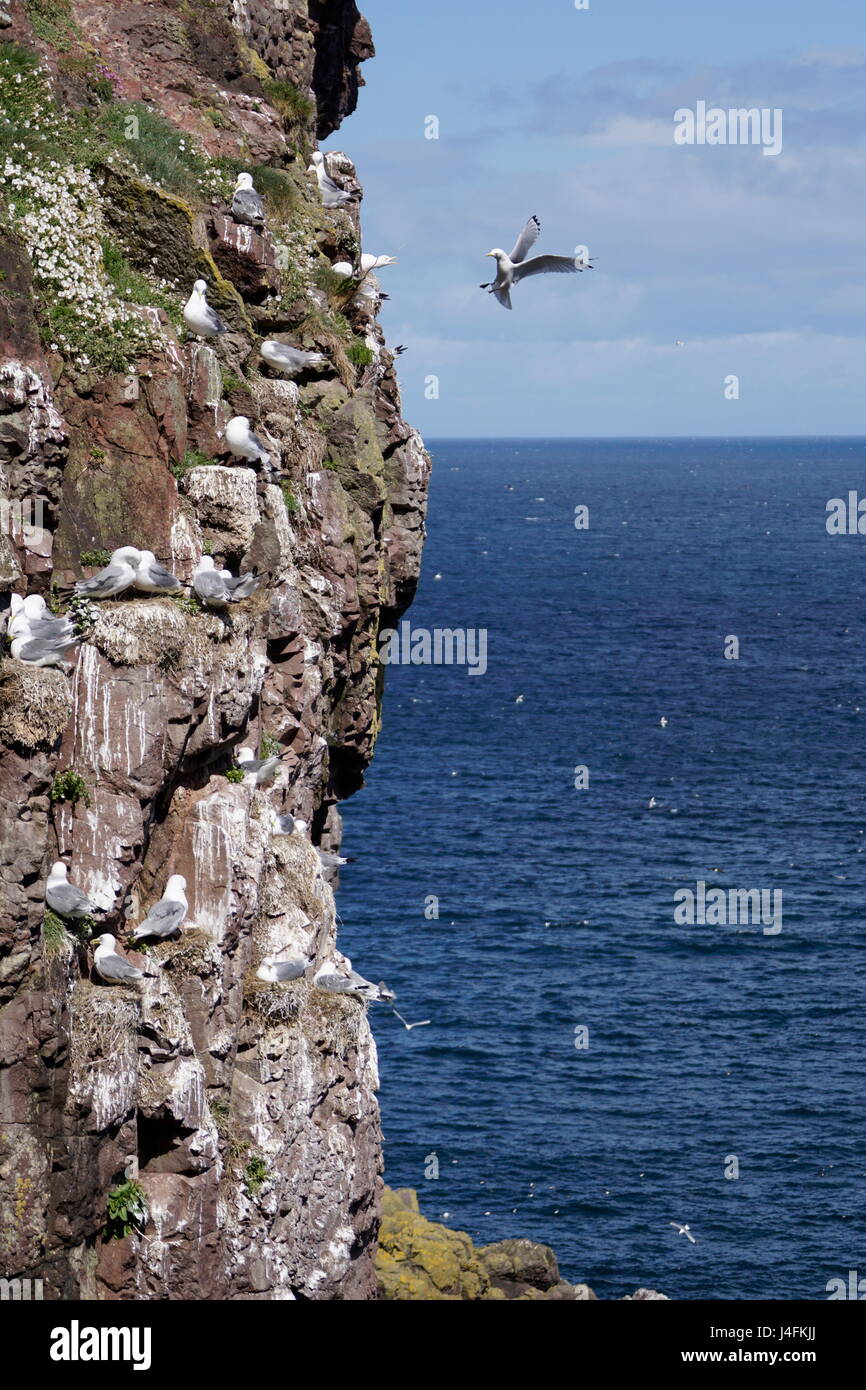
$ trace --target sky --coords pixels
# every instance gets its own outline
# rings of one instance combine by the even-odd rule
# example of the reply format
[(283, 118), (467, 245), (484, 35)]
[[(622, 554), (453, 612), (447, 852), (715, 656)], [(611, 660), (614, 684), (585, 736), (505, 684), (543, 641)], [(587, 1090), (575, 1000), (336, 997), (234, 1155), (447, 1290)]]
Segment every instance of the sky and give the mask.
[[(407, 417), (429, 437), (866, 435), (866, 280), (863, 249), (866, 194), (866, 7), (842, 0), (589, 0), (588, 10), (562, 0), (358, 0), (372, 28), (378, 55), (362, 68), (366, 81), (356, 113), (323, 146), (354, 158), (365, 192), (362, 210), (365, 250), (399, 257), (380, 277), (390, 296), (381, 316), (390, 343), (407, 345), (399, 370)], [(478, 287), (496, 267), (484, 255), (495, 246), (508, 251), (531, 213), (543, 223), (536, 252), (570, 255), (582, 244), (596, 260), (591, 273), (533, 278), (516, 287), (510, 315)], [(782, 110), (782, 150), (773, 157), (753, 144), (676, 144), (674, 112), (710, 107)], [(424, 138), (430, 116), (439, 120), (439, 139)]]

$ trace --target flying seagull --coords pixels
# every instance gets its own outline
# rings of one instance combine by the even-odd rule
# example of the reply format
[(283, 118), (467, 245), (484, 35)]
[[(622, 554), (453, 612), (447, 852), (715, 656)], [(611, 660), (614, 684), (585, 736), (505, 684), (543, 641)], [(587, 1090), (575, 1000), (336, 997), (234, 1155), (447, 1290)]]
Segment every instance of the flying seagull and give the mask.
[(268, 365), (289, 376), (294, 376), (306, 370), (325, 366), (328, 360), (321, 352), (309, 351), (286, 345), (274, 339), (268, 339), (261, 344), (260, 354)]
[(183, 587), (179, 580), (157, 561), (153, 552), (146, 550), (141, 552), (135, 575), (134, 587), (142, 592), (154, 594), (175, 593), (182, 591)]
[(512, 308), (510, 292), (513, 286), (529, 276), (545, 273), (575, 273), (590, 265), (588, 261), (579, 261), (574, 257), (546, 255), (526, 260), (526, 256), (537, 240), (541, 229), (539, 219), (534, 215), (527, 223), (520, 235), (510, 255), (496, 247), (487, 255), (497, 260), (497, 279), (480, 286), (494, 294), (500, 304), (508, 310)]
[(76, 595), (96, 600), (100, 600), (114, 597), (131, 587), (135, 580), (136, 568), (143, 552), (134, 547), (124, 546), (111, 553), (110, 563), (89, 579), (77, 582), (75, 586)]
[(251, 462), (259, 461), (266, 467), (270, 467), (271, 461), (270, 456), (263, 442), (251, 429), (248, 417), (236, 416), (229, 421), (225, 430), (225, 440), (233, 455)]
[(355, 202), (355, 196), (342, 189), (328, 174), (325, 158), (321, 151), (316, 151), (312, 156), (312, 163), (307, 172), (314, 172), (317, 178), (323, 205), (327, 209), (343, 208)]
[(146, 919), (133, 931), (133, 942), (148, 937), (164, 938), (179, 932), (188, 912), (188, 905), (185, 892), (187, 880), (181, 875), (172, 875), (168, 881), (162, 899), (153, 905)]
[(94, 955), (94, 964), (97, 972), (106, 983), (123, 985), (145, 978), (155, 978), (155, 972), (145, 972), (136, 967), (116, 951), (116, 939), (111, 933), (105, 933), (93, 939), (91, 943), (96, 949)]
[(261, 196), (255, 191), (252, 176), (248, 173), (239, 173), (231, 206), (231, 215), (236, 222), (258, 228), (262, 228), (265, 222), (264, 205)]
[(688, 1224), (684, 1225), (674, 1221), (670, 1221), (669, 1225), (675, 1228), (680, 1235), (685, 1235), (691, 1243), (695, 1244), (696, 1242), (690, 1231), (690, 1227)]
[(217, 313), (208, 305), (206, 297), (207, 286), (205, 280), (196, 280), (192, 293), (183, 310), (183, 318), (189, 329), (201, 338), (214, 337), (229, 331)]
[(86, 895), (76, 886), (68, 881), (66, 865), (61, 861), (56, 861), (52, 866), (46, 883), (45, 900), (48, 907), (58, 916), (75, 921), (94, 915), (98, 911)]
[(426, 1020), (413, 1023), (408, 1023), (392, 1004), (392, 1011), (405, 1027), (408, 1032), (415, 1028), (423, 1026), (429, 1026), (432, 1022), (432, 1020)]

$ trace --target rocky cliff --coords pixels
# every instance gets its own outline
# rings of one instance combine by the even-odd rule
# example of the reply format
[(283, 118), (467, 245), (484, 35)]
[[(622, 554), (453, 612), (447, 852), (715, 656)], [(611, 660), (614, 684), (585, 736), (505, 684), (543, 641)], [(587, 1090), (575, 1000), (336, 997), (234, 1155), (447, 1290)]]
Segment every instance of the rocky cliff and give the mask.
[[(73, 612), (83, 639), (70, 672), (0, 662), (0, 1275), (43, 1278), (46, 1298), (358, 1299), (372, 1296), (381, 1163), (375, 1046), (361, 1001), (316, 990), (308, 980), (269, 986), (255, 975), (262, 957), (288, 947), (322, 957), (333, 950), (337, 918), (314, 847), (340, 844), (339, 802), (359, 789), (378, 735), (381, 687), (376, 638), (410, 603), (418, 575), (429, 464), (419, 437), (403, 422), (393, 359), (377, 323), (377, 282), (340, 278), (332, 264), (358, 261), (360, 187), (347, 157), (331, 156), (330, 174), (357, 199), (346, 210), (326, 211), (309, 166), (312, 150), (354, 107), (372, 38), (353, 0), (157, 0), (15, 0), (0, 7), (0, 475), (2, 596), (41, 592), (55, 612)], [(45, 872), (59, 858), (98, 909), (98, 926), (124, 942), (175, 873), (186, 876), (189, 913), (180, 938), (129, 956), (153, 976), (130, 987), (105, 986), (94, 973), (87, 937), (44, 910)], [(87, 608), (70, 602), (73, 585), (126, 543), (148, 548), (186, 584), (203, 552), (235, 572), (257, 568), (263, 587), (224, 619), (189, 598), (128, 595)], [(269, 370), (257, 349), (270, 336), (323, 353), (328, 362), (292, 381)], [(189, 336), (179, 312), (198, 277), (229, 330), (215, 345)], [(269, 447), (271, 468), (231, 457), (223, 433), (231, 416), (246, 416)], [(256, 789), (232, 771), (237, 747), (285, 755), (274, 789)], [(267, 205), (264, 231), (235, 223), (229, 209), (239, 171), (249, 170)], [(273, 810), (306, 819), (310, 836), (272, 834)]]

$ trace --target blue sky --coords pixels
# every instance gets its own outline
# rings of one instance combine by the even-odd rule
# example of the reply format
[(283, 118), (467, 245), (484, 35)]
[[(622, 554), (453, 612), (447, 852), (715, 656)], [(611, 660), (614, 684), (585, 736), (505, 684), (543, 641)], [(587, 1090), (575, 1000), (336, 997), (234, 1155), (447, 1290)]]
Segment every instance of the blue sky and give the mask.
[[(400, 257), (380, 278), (392, 297), (382, 314), (389, 341), (408, 345), (400, 367), (407, 416), (428, 436), (864, 434), (866, 283), (863, 252), (866, 191), (866, 11), (849, 0), (590, 0), (590, 10), (577, 11), (572, 0), (361, 0), (377, 45), (357, 111), (327, 143), (355, 158), (364, 187), (365, 249)], [(494, 264), (484, 256), (493, 245), (508, 248), (532, 212), (543, 222), (538, 251), (568, 254), (584, 243), (598, 260), (592, 274), (533, 279), (516, 288), (512, 315), (477, 288)], [(752, 146), (676, 146), (673, 112), (701, 101), (720, 106), (782, 108), (784, 149), (775, 158)], [(439, 117), (440, 140), (424, 139), (425, 116)], [(739, 400), (725, 400), (725, 378), (739, 376)], [(425, 399), (425, 379), (439, 377), (439, 399)]]

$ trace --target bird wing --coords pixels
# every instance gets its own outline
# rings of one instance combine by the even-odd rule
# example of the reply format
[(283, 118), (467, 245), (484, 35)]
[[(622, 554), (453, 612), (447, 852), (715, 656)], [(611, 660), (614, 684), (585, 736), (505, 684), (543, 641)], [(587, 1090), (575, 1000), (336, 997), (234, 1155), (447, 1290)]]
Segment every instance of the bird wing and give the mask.
[(521, 233), (509, 258), (515, 264), (523, 262), (526, 256), (539, 237), (541, 229), (541, 225), (536, 215), (529, 219)]
[(80, 639), (73, 637), (65, 638), (32, 638), (24, 643), (19, 649), (19, 659), (25, 662), (36, 662), (48, 657), (62, 657), (65, 652), (75, 646), (80, 644)]
[(171, 587), (181, 587), (180, 582), (174, 575), (158, 562), (154, 562), (147, 568), (147, 574), (151, 582), (160, 586)]
[(228, 331), (226, 326), (218, 314), (211, 306), (206, 304), (204, 307), (204, 316), (209, 326), (214, 333), (220, 333)]
[(512, 304), (509, 289), (494, 289), (493, 292), (499, 303), (508, 310), (512, 310)]
[(170, 923), (176, 925), (182, 921), (185, 914), (185, 909), (183, 904), (176, 901), (163, 899), (156, 903), (151, 909), (142, 926), (158, 927), (167, 927)]
[(81, 912), (88, 913), (93, 910), (92, 905), (86, 895), (76, 886), (66, 882), (46, 892), (46, 900), (51, 907), (62, 915), (68, 915), (74, 912)]
[(142, 972), (122, 957), (116, 954), (112, 954), (96, 963), (97, 971), (105, 977), (114, 980), (136, 979), (142, 977)]
[(132, 582), (131, 568), (125, 563), (111, 563), (88, 580), (80, 581), (75, 586), (77, 592), (96, 596), (113, 594), (129, 586)]
[(205, 601), (223, 600), (228, 601), (231, 597), (225, 581), (214, 571), (202, 571), (193, 577), (193, 587), (198, 596)]
[(573, 257), (567, 257), (551, 255), (545, 255), (534, 258), (515, 268), (513, 279), (515, 283), (530, 276), (545, 273), (577, 273), (577, 267)]
[(297, 958), (282, 962), (277, 962), (274, 966), (278, 982), (283, 982), (292, 981), (302, 977), (307, 967), (307, 961)]
[(232, 213), (236, 220), (245, 219), (264, 222), (264, 208), (261, 196), (252, 189), (243, 189), (235, 192), (232, 202)]

